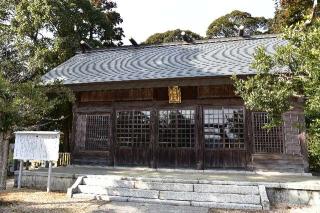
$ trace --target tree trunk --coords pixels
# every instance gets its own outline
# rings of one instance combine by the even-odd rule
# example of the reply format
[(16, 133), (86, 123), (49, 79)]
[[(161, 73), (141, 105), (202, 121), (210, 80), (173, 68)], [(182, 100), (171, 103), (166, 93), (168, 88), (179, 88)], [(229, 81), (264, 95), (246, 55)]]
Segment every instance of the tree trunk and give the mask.
[(7, 172), (8, 156), (9, 146), (10, 132), (8, 131), (6, 132), (0, 132), (0, 191), (5, 190), (6, 188)]

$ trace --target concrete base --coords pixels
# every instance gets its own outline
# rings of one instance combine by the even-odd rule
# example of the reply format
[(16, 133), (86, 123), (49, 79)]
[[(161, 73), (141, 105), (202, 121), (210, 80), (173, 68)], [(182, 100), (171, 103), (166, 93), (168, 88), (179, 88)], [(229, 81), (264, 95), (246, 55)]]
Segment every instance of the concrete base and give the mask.
[[(265, 186), (266, 195), (264, 199), (267, 197), (271, 205), (283, 203), (293, 204), (314, 205), (319, 205), (320, 195), (320, 178), (300, 174), (292, 175), (277, 173), (261, 173), (259, 174), (250, 172), (230, 171), (209, 172), (183, 171), (178, 170), (158, 171), (147, 169), (138, 168), (112, 169), (104, 167), (82, 166), (71, 166), (69, 167), (63, 167), (53, 168), (52, 181), (52, 191), (65, 191), (73, 185), (78, 177), (83, 176), (79, 184), (98, 185), (102, 186), (107, 183), (108, 187), (124, 188), (146, 190), (153, 190), (161, 192), (171, 191), (178, 192), (220, 193), (234, 193), (238, 194), (250, 192), (261, 195), (261, 187), (258, 189), (253, 186)], [(127, 194), (123, 193), (119, 197), (121, 189), (118, 189), (113, 195), (108, 197), (104, 196), (94, 197), (96, 199), (124, 201), (134, 200), (144, 202), (162, 203), (168, 201), (168, 204), (181, 205), (189, 201), (190, 205), (199, 205), (217, 207), (225, 204), (218, 204), (213, 201), (207, 202), (200, 201), (170, 200), (163, 201), (152, 194), (153, 198), (143, 197), (145, 198), (131, 197), (134, 193)], [(22, 178), (22, 187), (35, 188), (45, 190), (47, 181), (47, 169), (24, 171)], [(78, 187), (74, 186), (72, 190), (68, 193), (73, 194), (77, 193)], [(268, 208), (268, 204), (261, 202), (265, 209)], [(96, 178), (92, 180), (86, 178), (92, 176)], [(17, 180), (17, 172), (15, 178)], [(233, 185), (233, 187), (228, 186)]]
[[(22, 177), (21, 181), (21, 185), (22, 187), (33, 188), (37, 189), (46, 190), (47, 186), (47, 182), (48, 178), (47, 173), (34, 173), (32, 172), (24, 171)], [(72, 186), (76, 179), (77, 179), (76, 176), (68, 174), (52, 174), (51, 179), (51, 191), (64, 191), (66, 192), (68, 188)], [(17, 182), (18, 178), (17, 173), (15, 173), (15, 178), (14, 185), (17, 186)]]
[(319, 206), (320, 209), (320, 191), (303, 190), (299, 189), (300, 190), (294, 189), (273, 188), (267, 188), (266, 191), (271, 205), (283, 204), (298, 205)]

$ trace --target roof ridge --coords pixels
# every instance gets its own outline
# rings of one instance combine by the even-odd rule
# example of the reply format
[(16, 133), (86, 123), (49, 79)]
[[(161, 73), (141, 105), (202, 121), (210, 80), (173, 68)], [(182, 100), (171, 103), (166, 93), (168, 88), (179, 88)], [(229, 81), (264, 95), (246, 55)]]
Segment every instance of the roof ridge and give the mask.
[(178, 42), (174, 42), (158, 44), (146, 45), (145, 44), (137, 46), (129, 45), (117, 47), (113, 47), (103, 48), (88, 50), (84, 53), (83, 53), (79, 51), (76, 55), (87, 54), (101, 52), (115, 51), (122, 50), (134, 50), (148, 48), (168, 47), (177, 46), (183, 46), (196, 45), (205, 44), (216, 43), (229, 42), (238, 41), (249, 40), (264, 39), (275, 38), (279, 37), (279, 34), (266, 34), (262, 35), (248, 36), (241, 37), (237, 36), (233, 37), (225, 37), (209, 39), (201, 40), (197, 40), (191, 43), (183, 42), (184, 41)]

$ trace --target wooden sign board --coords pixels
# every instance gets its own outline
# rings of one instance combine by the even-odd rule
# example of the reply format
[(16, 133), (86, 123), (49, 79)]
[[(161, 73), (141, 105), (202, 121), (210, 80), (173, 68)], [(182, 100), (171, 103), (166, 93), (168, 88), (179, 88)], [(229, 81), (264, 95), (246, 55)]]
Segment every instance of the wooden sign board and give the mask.
[(169, 103), (181, 103), (181, 88), (180, 90), (179, 86), (170, 86), (172, 87), (168, 87), (168, 93), (169, 99)]
[(15, 136), (14, 159), (25, 160), (34, 160), (53, 161), (57, 161), (59, 157), (59, 146), (60, 134), (59, 132), (29, 131), (21, 132), (15, 132)]
[(15, 132), (15, 139), (14, 154), (13, 158), (20, 160), (20, 164), (18, 182), (18, 189), (22, 188), (21, 187), (22, 171), (23, 166), (23, 162), (27, 160), (38, 160), (49, 161), (48, 177), (47, 186), (47, 192), (50, 192), (51, 179), (52, 167), (52, 161), (57, 161), (59, 157), (59, 148), (60, 132), (32, 131), (22, 131), (20, 132)]

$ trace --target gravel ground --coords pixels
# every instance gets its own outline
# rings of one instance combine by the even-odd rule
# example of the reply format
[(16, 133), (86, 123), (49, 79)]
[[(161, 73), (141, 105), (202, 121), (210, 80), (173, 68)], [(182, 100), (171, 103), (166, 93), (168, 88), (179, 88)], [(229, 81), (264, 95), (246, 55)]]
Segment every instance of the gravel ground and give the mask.
[(23, 212), (30, 213), (40, 213), (44, 212), (49, 213), (74, 213), (72, 212), (81, 213), (88, 213), (86, 212), (95, 213), (101, 212), (120, 213), (207, 213), (209, 208), (190, 207), (186, 206), (184, 207), (163, 205), (117, 202), (110, 202), (93, 200), (68, 198), (65, 193), (59, 193), (55, 192), (47, 193), (42, 191), (29, 189), (24, 189), (18, 190), (13, 188), (13, 180), (9, 180), (7, 186), (8, 190), (0, 193), (0, 213), (13, 213), (11, 212), (19, 213)]
[[(130, 203), (118, 202), (110, 202), (93, 200), (75, 199), (68, 198), (65, 193), (60, 193), (54, 192), (48, 193), (38, 190), (26, 189), (18, 190), (13, 188), (13, 180), (8, 180), (8, 190), (0, 193), (0, 213), (25, 212), (36, 213), (45, 212), (54, 213), (58, 212), (69, 213), (69, 212), (84, 213), (90, 212), (91, 213), (105, 212), (116, 213), (208, 213), (206, 212), (215, 213), (224, 213), (228, 212), (233, 213), (243, 213), (245, 212), (252, 213), (257, 211), (222, 210), (214, 209), (208, 210), (207, 208), (191, 207), (187, 207), (149, 204)], [(265, 213), (269, 212), (290, 213), (320, 213), (320, 208), (312, 207), (299, 207), (283, 205), (278, 205), (280, 206), (274, 207), (272, 211), (259, 211)]]

